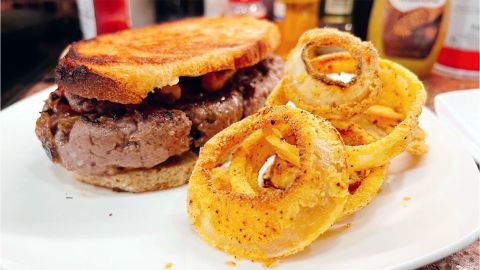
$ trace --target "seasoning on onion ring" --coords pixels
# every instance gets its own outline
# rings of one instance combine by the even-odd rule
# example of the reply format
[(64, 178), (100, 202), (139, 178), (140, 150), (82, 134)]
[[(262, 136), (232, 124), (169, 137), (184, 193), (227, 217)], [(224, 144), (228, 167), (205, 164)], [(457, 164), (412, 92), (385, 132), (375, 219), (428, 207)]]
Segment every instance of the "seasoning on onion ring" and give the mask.
[(386, 164), (379, 167), (367, 170), (359, 171), (351, 173), (352, 176), (355, 176), (356, 181), (349, 184), (349, 189), (350, 195), (347, 200), (342, 214), (338, 220), (339, 220), (352, 214), (365, 207), (375, 197), (384, 181), (388, 165)]
[[(391, 108), (393, 112), (404, 117), (402, 119), (398, 119), (398, 123), (390, 126), (391, 131), (384, 127), (383, 129), (387, 134), (372, 143), (363, 145), (351, 146), (347, 146), (348, 162), (351, 169), (356, 170), (360, 170), (377, 167), (387, 163), (391, 159), (407, 149), (409, 145), (414, 139), (418, 125), (418, 118), (422, 110), (422, 106), (425, 102), (426, 98), (426, 93), (422, 83), (418, 79), (415, 75), (403, 67), (390, 61), (381, 59), (380, 64), (379, 76), (383, 82), (383, 88), (375, 102), (376, 105), (385, 106)], [(369, 121), (366, 113), (351, 118), (348, 122), (366, 129), (373, 126), (382, 131), (381, 121)]]
[(280, 81), (267, 98), (266, 103), (265, 101), (266, 106), (284, 105), (288, 103), (288, 99), (285, 94), (284, 89), (285, 85), (285, 81), (286, 80), (282, 79)]
[(312, 66), (318, 73), (329, 74), (333, 74), (342, 72), (344, 73), (355, 74), (356, 70), (356, 60), (352, 57), (350, 53), (346, 52), (336, 52), (332, 53), (320, 55), (310, 60)]
[(428, 152), (428, 146), (425, 142), (426, 134), (424, 130), (420, 127), (418, 125), (414, 132), (412, 141), (410, 143), (407, 148), (407, 152), (411, 153), (410, 154), (419, 156), (424, 154)]
[[(388, 163), (379, 167), (358, 171), (350, 171), (349, 176), (349, 192), (350, 194), (345, 205), (342, 216), (337, 221), (352, 214), (365, 207), (375, 197), (383, 183), (388, 165)], [(338, 129), (345, 144), (350, 146), (357, 145), (362, 145), (374, 142), (377, 138), (368, 133), (363, 131), (365, 130), (349, 127), (346, 129)]]
[[(325, 28), (323, 29), (313, 29), (306, 32), (301, 36), (296, 46), (290, 53), (285, 65), (284, 85), (283, 89), (286, 97), (298, 107), (329, 119), (346, 119), (364, 111), (368, 107), (372, 105), (382, 86), (378, 74), (378, 54), (371, 43), (362, 41), (350, 34), (332, 29)], [(344, 82), (334, 79), (319, 71), (311, 60), (317, 57), (317, 51), (324, 47), (336, 47), (346, 50), (355, 61), (354, 76), (349, 82)]]
[[(259, 112), (232, 125), (210, 139), (201, 150), (190, 180), (188, 191), (188, 211), (190, 221), (195, 229), (207, 242), (224, 251), (235, 256), (268, 263), (302, 250), (332, 225), (342, 213), (348, 194), (347, 188), (348, 176), (344, 146), (338, 133), (330, 123), (303, 110), (282, 106), (266, 107)], [(271, 181), (283, 173), (288, 178), (271, 185), (259, 185), (254, 181), (258, 176), (258, 172), (267, 159), (273, 155), (276, 160), (269, 173)], [(288, 169), (275, 170), (276, 163)], [(230, 166), (225, 164), (231, 158)]]
[[(359, 113), (347, 119), (331, 119), (334, 126), (340, 129), (350, 126), (359, 134), (376, 138), (372, 143), (347, 147), (349, 165), (352, 170), (361, 170), (378, 167), (389, 162), (395, 156), (406, 150), (413, 154), (420, 155), (429, 150), (424, 141), (425, 134), (418, 125), (418, 118), (426, 98), (426, 93), (422, 84), (415, 75), (401, 66), (387, 60), (381, 59), (378, 74), (383, 86), (373, 104)], [(313, 67), (327, 74), (342, 72), (354, 72), (356, 63), (354, 57), (347, 53), (342, 52), (316, 57), (311, 62)], [(283, 96), (288, 90), (285, 84), (276, 88), (276, 96)], [(284, 103), (285, 99), (268, 98), (267, 103), (272, 104), (279, 104)], [(299, 105), (292, 100), (295, 105)]]

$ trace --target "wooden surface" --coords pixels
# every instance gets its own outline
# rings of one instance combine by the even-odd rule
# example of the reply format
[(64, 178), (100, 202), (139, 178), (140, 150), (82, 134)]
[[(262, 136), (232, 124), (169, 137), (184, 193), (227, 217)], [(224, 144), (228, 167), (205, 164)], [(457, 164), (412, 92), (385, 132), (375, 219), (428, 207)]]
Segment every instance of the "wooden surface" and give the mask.
[(427, 99), (426, 106), (430, 108), (430, 109), (434, 109), (433, 104), (434, 97), (438, 94), (446, 92), (455, 91), (453, 90), (471, 89), (480, 88), (480, 80), (461, 79), (444, 76), (436, 72), (432, 72), (431, 74), (422, 80), (428, 93), (428, 97)]
[[(458, 90), (480, 88), (480, 80), (475, 80), (461, 79), (444, 76), (433, 71), (430, 75), (422, 79), (427, 90), (428, 96), (426, 106), (433, 110), (434, 110), (433, 103), (434, 97), (438, 94)], [(477, 240), (467, 247), (441, 260), (429, 265), (419, 268), (422, 270), (431, 270), (456, 269), (461, 270), (480, 269), (480, 257), (479, 253), (480, 245), (480, 241)], [(25, 97), (37, 92), (53, 84), (44, 82), (39, 82), (29, 89), (24, 96)]]

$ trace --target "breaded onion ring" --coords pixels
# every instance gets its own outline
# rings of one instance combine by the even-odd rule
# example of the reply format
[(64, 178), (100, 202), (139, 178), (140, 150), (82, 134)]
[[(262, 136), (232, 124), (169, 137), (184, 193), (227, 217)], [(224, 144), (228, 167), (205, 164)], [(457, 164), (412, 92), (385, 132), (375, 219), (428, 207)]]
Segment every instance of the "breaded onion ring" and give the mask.
[(266, 106), (284, 105), (288, 103), (289, 99), (286, 96), (284, 90), (285, 85), (285, 81), (286, 80), (282, 79), (280, 81), (267, 98), (266, 102)]
[[(339, 219), (340, 220), (354, 213), (368, 205), (378, 192), (383, 183), (388, 166), (388, 163), (379, 167), (360, 171), (350, 171), (349, 176), (349, 191), (350, 195), (348, 198), (344, 208), (343, 213)], [(378, 138), (360, 129), (355, 129), (349, 127), (345, 130), (339, 129), (339, 131), (345, 144), (350, 146), (367, 144), (373, 142), (378, 139)]]
[(350, 195), (347, 200), (342, 214), (338, 220), (348, 216), (367, 206), (376, 195), (382, 185), (385, 178), (386, 173), (388, 166), (386, 164), (379, 167), (367, 170), (359, 171), (351, 173), (351, 180), (355, 179), (355, 181), (349, 184), (349, 191)]
[[(189, 219), (196, 231), (210, 244), (232, 255), (257, 261), (270, 262), (301, 250), (317, 238), (322, 232), (326, 231), (341, 214), (348, 195), (347, 186), (348, 179), (344, 146), (338, 133), (329, 123), (303, 110), (282, 106), (266, 107), (253, 115), (228, 127), (209, 140), (201, 150), (190, 180), (188, 191), (188, 209)], [(275, 155), (288, 169), (286, 174), (289, 178), (282, 187), (260, 186), (253, 180), (259, 169), (270, 155)], [(230, 156), (235, 168), (231, 168), (225, 165)]]
[[(426, 152), (428, 148), (424, 142), (425, 134), (418, 124), (418, 118), (426, 98), (426, 92), (422, 84), (415, 75), (403, 67), (390, 61), (381, 58), (378, 73), (379, 77), (383, 86), (373, 104), (360, 113), (348, 119), (332, 119), (332, 123), (340, 130), (350, 126), (358, 135), (368, 136), (375, 139), (371, 143), (347, 147), (349, 165), (351, 170), (358, 171), (381, 166), (402, 152), (407, 150), (413, 154), (420, 155)], [(312, 60), (312, 66), (326, 74), (337, 73), (341, 71), (348, 72), (354, 72), (356, 64), (354, 57), (347, 53), (343, 52), (320, 56)], [(286, 101), (285, 99), (276, 99), (269, 102), (278, 104)], [(281, 91), (286, 92), (285, 87), (279, 87), (277, 96), (282, 96)]]
[[(284, 90), (285, 96), (298, 107), (330, 119), (346, 119), (363, 111), (373, 103), (382, 86), (378, 74), (378, 54), (371, 43), (362, 41), (350, 34), (332, 29), (325, 28), (323, 29), (313, 29), (306, 32), (301, 36), (296, 46), (290, 53), (285, 65)], [(354, 77), (348, 82), (344, 82), (333, 79), (316, 69), (311, 60), (317, 57), (316, 50), (323, 47), (336, 47), (346, 50), (355, 61)]]
[(346, 73), (355, 74), (357, 66), (356, 61), (348, 52), (334, 52), (336, 53), (331, 53), (318, 56), (312, 59), (311, 59), (310, 63), (313, 69), (315, 69), (317, 73), (328, 74), (333, 74), (342, 72)]
[[(368, 112), (354, 117), (348, 121), (359, 128), (368, 129), (372, 132), (383, 130), (386, 134), (374, 142), (365, 145), (349, 146), (347, 148), (349, 167), (353, 170), (361, 170), (378, 167), (389, 162), (394, 157), (406, 150), (410, 143), (414, 140), (418, 126), (418, 118), (422, 110), (422, 106), (425, 102), (426, 98), (426, 92), (422, 84), (415, 75), (403, 67), (390, 61), (381, 59), (379, 74), (383, 84), (383, 89), (378, 97), (375, 101), (376, 105), (383, 106), (391, 108), (394, 112), (403, 116), (402, 119), (398, 119), (398, 123), (391, 125), (390, 131), (387, 126), (381, 127), (382, 121), (368, 121), (369, 116)], [(338, 122), (333, 124), (338, 125)]]
[[(425, 133), (418, 125), (418, 118), (426, 98), (426, 92), (422, 84), (415, 75), (401, 66), (387, 60), (381, 59), (380, 64), (379, 75), (383, 84), (383, 89), (375, 100), (375, 104), (367, 108), (364, 112), (346, 120), (331, 120), (337, 129), (344, 129), (351, 127), (358, 135), (368, 136), (374, 139), (371, 143), (347, 147), (349, 166), (355, 171), (379, 167), (386, 163), (405, 150), (415, 155), (422, 155), (428, 151), (428, 147), (425, 143)], [(339, 53), (320, 57), (314, 63), (329, 73), (335, 73), (340, 70), (352, 70), (353, 58), (344, 53)], [(284, 80), (283, 79), (267, 100), (267, 104), (272, 105), (286, 104), (289, 100), (285, 95)], [(333, 60), (337, 62), (333, 65), (328, 64)]]
[(418, 125), (414, 132), (412, 141), (410, 143), (407, 148), (407, 152), (408, 152), (413, 155), (419, 156), (424, 154), (428, 152), (429, 148), (425, 141), (426, 136), (426, 132), (420, 127)]

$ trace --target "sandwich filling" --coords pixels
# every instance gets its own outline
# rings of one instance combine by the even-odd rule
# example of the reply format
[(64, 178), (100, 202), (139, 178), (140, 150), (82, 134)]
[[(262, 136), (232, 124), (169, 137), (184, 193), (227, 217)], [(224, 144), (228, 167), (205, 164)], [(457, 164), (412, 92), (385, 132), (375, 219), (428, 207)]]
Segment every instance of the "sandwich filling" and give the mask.
[(263, 107), (267, 96), (281, 79), (283, 62), (278, 56), (271, 56), (253, 66), (232, 71), (223, 71), (207, 74), (201, 77), (181, 77), (178, 85), (153, 90), (141, 104), (123, 104), (84, 98), (63, 90), (60, 83), (59, 88), (51, 93), (44, 106), (36, 125), (36, 133), (50, 159), (63, 165), (66, 169), (90, 174), (109, 175), (134, 169), (155, 167), (171, 158), (189, 151), (195, 151), (214, 135), (231, 124)]

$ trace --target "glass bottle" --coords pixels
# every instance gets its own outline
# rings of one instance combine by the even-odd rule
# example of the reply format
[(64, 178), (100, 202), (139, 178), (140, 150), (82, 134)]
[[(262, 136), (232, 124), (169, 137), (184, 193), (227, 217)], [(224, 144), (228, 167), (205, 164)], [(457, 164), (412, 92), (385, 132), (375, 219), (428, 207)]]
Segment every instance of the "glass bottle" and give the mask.
[(320, 16), (321, 20), (320, 25), (322, 27), (329, 27), (336, 28), (343, 31), (352, 32), (352, 20), (353, 0), (324, 0), (321, 5), (320, 12)]
[(261, 19), (265, 19), (267, 15), (267, 10), (265, 6), (262, 1), (258, 0), (229, 0), (229, 3), (225, 12), (225, 15), (236, 16), (241, 16), (246, 15)]
[(306, 31), (313, 28), (316, 28), (318, 24), (318, 16), (319, 0), (276, 0), (274, 3), (274, 20), (279, 28), (281, 35), (281, 42), (279, 47), (276, 52), (285, 59), (289, 52), (296, 44), (300, 36)]

